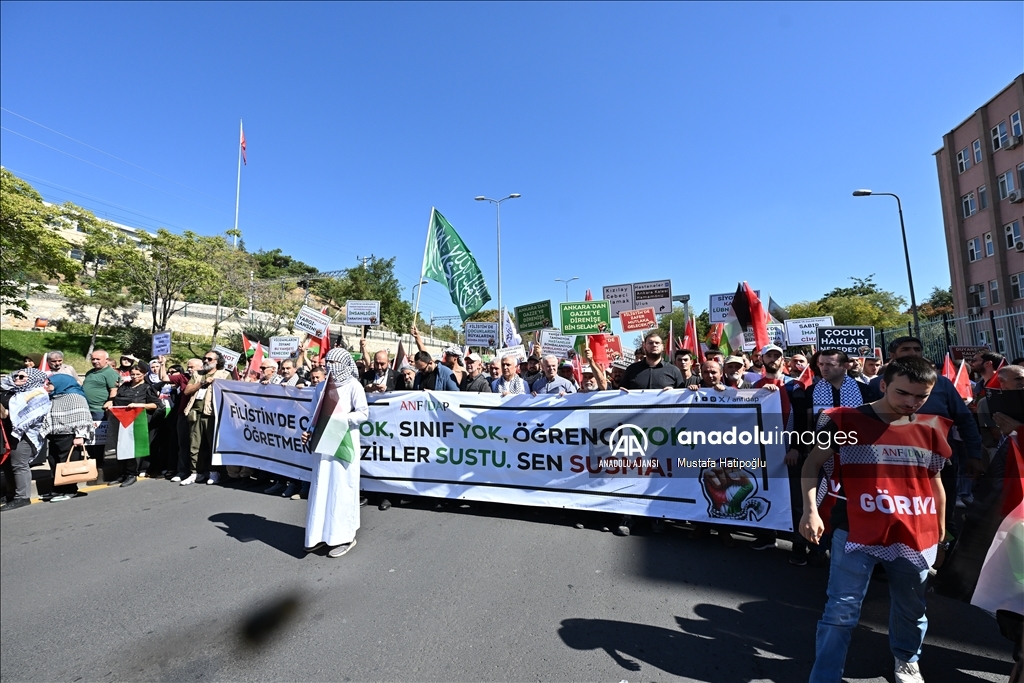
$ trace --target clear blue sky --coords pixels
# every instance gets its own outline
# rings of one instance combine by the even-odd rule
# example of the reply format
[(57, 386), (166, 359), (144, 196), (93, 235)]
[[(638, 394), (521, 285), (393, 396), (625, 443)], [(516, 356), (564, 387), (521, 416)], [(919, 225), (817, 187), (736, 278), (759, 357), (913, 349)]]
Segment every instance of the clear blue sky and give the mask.
[[(556, 278), (581, 277), (569, 288), (573, 300), (604, 285), (671, 278), (675, 293), (690, 293), (700, 311), (710, 293), (731, 291), (742, 278), (781, 303), (810, 299), (872, 272), (883, 288), (908, 292), (895, 203), (889, 197), (852, 198), (855, 187), (902, 195), (919, 300), (949, 281), (934, 157), (944, 135), (1023, 71), (1022, 3), (680, 4), (541, 3), (371, 4), (37, 3), (5, 2), (0, 6), (0, 97), (3, 106), (0, 163), (31, 182), (49, 201), (74, 201), (112, 220), (141, 227), (216, 233), (232, 227), (239, 117), (245, 120), (249, 162), (242, 172), (240, 227), (249, 250), (279, 248), (325, 271), (353, 266), (358, 255), (397, 256), (396, 270), (407, 290), (417, 281), (430, 208), (436, 205), (475, 253), (495, 296), (495, 209), (471, 198), (522, 193), (502, 210), (503, 303), (510, 306), (565, 295)], [(427, 284), (421, 307), (427, 316), (455, 314), (445, 291)], [(140, 167), (144, 171), (35, 125), (12, 112)]]

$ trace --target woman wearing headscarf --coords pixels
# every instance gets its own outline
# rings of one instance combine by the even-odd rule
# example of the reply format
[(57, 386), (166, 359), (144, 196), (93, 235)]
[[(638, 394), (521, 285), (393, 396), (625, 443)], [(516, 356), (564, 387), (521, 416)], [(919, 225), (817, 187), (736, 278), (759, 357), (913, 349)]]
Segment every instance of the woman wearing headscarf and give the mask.
[(45, 388), (47, 377), (43, 371), (32, 368), (14, 371), (4, 382), (5, 387), (10, 386), (13, 393), (10, 399), (9, 408), (13, 437), (19, 440), (17, 446), (10, 455), (15, 484), (15, 498), (1, 509), (7, 511), (30, 505), (31, 477), (31, 463), (42, 450), (44, 445), (44, 439), (41, 431), (50, 408), (50, 399)]
[[(54, 374), (49, 379), (47, 387), (50, 391), (50, 411), (43, 425), (42, 434), (48, 439), (50, 470), (56, 472), (56, 464), (69, 460), (73, 461), (80, 460), (86, 440), (92, 440), (94, 433), (94, 424), (84, 391), (73, 377), (62, 374)], [(54, 485), (50, 502), (62, 502), (78, 495), (78, 484)]]
[[(359, 527), (359, 424), (368, 419), (368, 407), (356, 366), (349, 352), (339, 347), (328, 352), (325, 358), (330, 380), (335, 385), (338, 395), (338, 402), (329, 415), (321, 415), (318, 421), (345, 420), (353, 443), (355, 456), (348, 462), (332, 454), (323, 455), (314, 453), (315, 458), (309, 494), (305, 539), (306, 551), (311, 552), (325, 545), (331, 547), (328, 556), (334, 558), (344, 556), (356, 543), (355, 534)], [(303, 435), (304, 442), (313, 435), (306, 431)]]
[[(145, 381), (151, 369), (146, 362), (139, 362), (129, 370), (129, 379), (121, 384), (111, 402), (114, 407), (143, 408), (148, 411), (156, 411), (159, 400), (159, 388)], [(119, 478), (112, 481), (110, 485), (119, 484), (122, 488), (135, 484), (141, 468), (145, 470), (149, 464), (148, 458), (133, 456), (122, 459), (122, 454), (117, 452), (118, 436), (120, 423), (116, 417), (111, 416), (108, 422), (106, 453), (117, 453), (120, 474)], [(147, 419), (145, 415), (140, 415), (135, 419)]]

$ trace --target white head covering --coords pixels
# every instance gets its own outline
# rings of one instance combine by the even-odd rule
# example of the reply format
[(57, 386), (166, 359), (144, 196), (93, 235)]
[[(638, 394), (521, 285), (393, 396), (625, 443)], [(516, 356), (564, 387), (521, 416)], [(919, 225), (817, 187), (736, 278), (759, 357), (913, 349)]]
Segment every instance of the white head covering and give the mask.
[(350, 353), (345, 349), (336, 347), (328, 351), (325, 357), (325, 363), (330, 373), (330, 377), (337, 387), (347, 383), (358, 379), (358, 371)]

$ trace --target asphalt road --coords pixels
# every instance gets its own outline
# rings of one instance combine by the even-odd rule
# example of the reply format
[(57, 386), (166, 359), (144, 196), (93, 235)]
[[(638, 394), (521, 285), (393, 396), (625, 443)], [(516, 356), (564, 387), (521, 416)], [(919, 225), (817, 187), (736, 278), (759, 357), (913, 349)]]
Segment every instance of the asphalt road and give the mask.
[[(627, 539), (600, 532), (593, 517), (585, 530), (574, 529), (575, 513), (527, 508), (452, 504), (437, 511), (426, 501), (382, 511), (364, 507), (358, 545), (343, 559), (303, 554), (304, 504), (250, 491), (142, 480), (136, 486), (93, 491), (86, 497), (55, 504), (40, 503), (1, 515), (0, 540), (0, 675), (1, 681), (564, 681), (805, 681), (813, 658), (815, 625), (824, 604), (827, 569), (789, 566), (784, 550), (754, 552), (742, 541), (728, 549), (713, 538), (692, 542), (679, 530), (656, 536), (640, 528)], [(968, 605), (932, 595), (929, 602), (930, 629), (920, 664), (926, 681), (1004, 681), (1011, 667), (1010, 649), (990, 617)], [(888, 585), (873, 582), (847, 662), (847, 680), (892, 680), (893, 663), (887, 640)]]

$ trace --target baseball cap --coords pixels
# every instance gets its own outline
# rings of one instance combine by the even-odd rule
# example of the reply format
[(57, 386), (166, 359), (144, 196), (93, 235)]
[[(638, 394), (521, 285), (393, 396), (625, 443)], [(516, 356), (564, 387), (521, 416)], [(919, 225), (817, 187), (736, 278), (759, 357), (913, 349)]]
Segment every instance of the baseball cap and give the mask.
[(583, 365), (581, 370), (581, 374), (595, 374), (592, 368), (589, 364), (587, 365)]
[(461, 358), (463, 355), (462, 350), (457, 347), (453, 346), (449, 346), (444, 349), (444, 353), (450, 355)]
[(771, 351), (776, 351), (780, 353), (780, 354), (784, 354), (783, 350), (778, 346), (774, 344), (768, 344), (762, 348), (760, 352), (762, 356), (766, 354)]
[(561, 363), (559, 367), (560, 369), (563, 368), (573, 368), (573, 365), (571, 361), (566, 360)]
[(736, 363), (736, 364), (744, 365), (744, 360), (742, 357), (734, 356), (730, 356), (725, 359), (724, 364)]
[(466, 356), (466, 360), (474, 362), (478, 362), (482, 361), (480, 355), (474, 352), (475, 353), (471, 353)]

